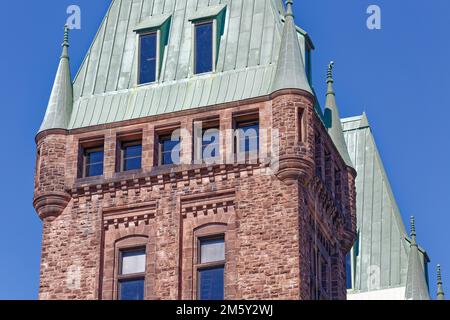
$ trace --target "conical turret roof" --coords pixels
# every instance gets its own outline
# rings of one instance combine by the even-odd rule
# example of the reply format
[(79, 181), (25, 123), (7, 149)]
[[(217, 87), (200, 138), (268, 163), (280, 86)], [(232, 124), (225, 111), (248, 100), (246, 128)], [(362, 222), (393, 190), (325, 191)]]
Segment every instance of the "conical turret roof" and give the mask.
[(73, 89), (70, 69), (68, 49), (69, 47), (69, 30), (66, 25), (64, 33), (64, 40), (62, 44), (62, 53), (49, 101), (44, 119), (39, 130), (39, 132), (45, 131), (51, 129), (67, 129), (71, 116), (73, 105)]

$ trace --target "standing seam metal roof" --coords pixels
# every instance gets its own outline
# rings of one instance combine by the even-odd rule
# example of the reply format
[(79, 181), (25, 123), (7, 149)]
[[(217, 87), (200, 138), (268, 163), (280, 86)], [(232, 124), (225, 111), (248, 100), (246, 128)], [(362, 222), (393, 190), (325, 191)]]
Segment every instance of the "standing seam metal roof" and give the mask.
[[(353, 250), (356, 256), (353, 266), (353, 291), (362, 292), (399, 287), (405, 287), (407, 283), (408, 259), (410, 249), (409, 245), (410, 241), (406, 234), (405, 227), (373, 136), (366, 115), (342, 119), (345, 137), (351, 159), (358, 174), (356, 179), (357, 201), (357, 227), (359, 234), (359, 239)], [(427, 258), (426, 253), (419, 248), (421, 262), (424, 269)]]
[[(114, 0), (76, 77), (74, 84), (74, 106), (68, 129), (91, 126), (229, 102), (267, 95), (271, 93), (280, 47), (283, 24), (282, 19), (283, 9), (282, 0)], [(136, 34), (133, 30), (143, 21), (153, 16), (163, 15), (172, 14), (170, 35), (164, 58), (159, 82), (145, 86), (136, 86), (137, 65)], [(192, 49), (192, 25), (188, 18), (207, 7), (221, 5), (226, 5), (225, 31), (221, 39), (216, 72), (203, 75), (192, 75), (191, 59)], [(305, 36), (297, 30), (298, 39), (303, 53), (305, 48)]]

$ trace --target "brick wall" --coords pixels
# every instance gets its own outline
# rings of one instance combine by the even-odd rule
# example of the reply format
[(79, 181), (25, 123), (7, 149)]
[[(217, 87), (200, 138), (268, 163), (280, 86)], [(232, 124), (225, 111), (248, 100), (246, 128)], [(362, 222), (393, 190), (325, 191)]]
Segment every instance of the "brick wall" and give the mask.
[[(344, 277), (335, 278), (335, 298), (344, 299), (345, 274), (342, 270), (346, 248), (341, 244), (354, 210), (354, 192), (344, 192), (344, 212), (337, 209), (336, 202), (321, 181), (314, 177), (315, 135), (319, 134), (331, 150), (334, 161), (345, 170), (344, 165), (313, 109), (312, 99), (297, 92), (287, 92), (270, 99), (214, 107), (94, 128), (87, 128), (64, 133), (37, 136), (39, 153), (36, 179), (35, 202), (38, 212), (47, 212), (49, 207), (58, 204), (52, 215), (40, 214), (43, 219), (43, 233), (40, 299), (117, 299), (117, 267), (118, 251), (122, 246), (144, 243), (147, 249), (146, 288), (145, 293), (146, 299), (196, 299), (196, 284), (195, 263), (197, 234), (206, 230), (224, 230), (226, 243), (225, 287), (227, 299), (311, 299), (311, 293), (311, 241), (316, 231), (338, 251), (333, 264)], [(280, 166), (282, 174), (272, 175), (269, 164), (249, 164), (185, 165), (165, 167), (154, 167), (154, 143), (158, 128), (176, 125), (192, 130), (193, 121), (219, 116), (221, 130), (232, 129), (233, 115), (255, 110), (259, 112), (261, 128), (275, 128), (280, 130)], [(120, 133), (140, 131), (143, 136), (142, 170), (126, 173), (116, 173), (116, 146)], [(94, 137), (104, 139), (105, 147), (104, 173), (102, 177), (78, 179), (80, 142)], [(232, 153), (232, 137), (221, 135), (221, 154), (224, 160)], [(192, 141), (183, 141), (182, 158), (192, 158)], [(354, 191), (354, 181), (348, 178), (343, 185)]]

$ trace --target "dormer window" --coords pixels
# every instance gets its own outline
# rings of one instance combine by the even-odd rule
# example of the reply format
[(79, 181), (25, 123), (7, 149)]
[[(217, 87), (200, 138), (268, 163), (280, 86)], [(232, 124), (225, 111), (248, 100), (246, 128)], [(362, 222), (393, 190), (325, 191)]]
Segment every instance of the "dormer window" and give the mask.
[(139, 42), (139, 85), (155, 82), (157, 80), (158, 52), (158, 33), (156, 32), (149, 33), (140, 35)]
[(154, 83), (159, 80), (165, 53), (165, 49), (168, 43), (169, 37), (171, 19), (171, 15), (165, 14), (153, 16), (145, 20), (135, 27), (134, 32), (136, 32), (138, 40), (137, 46), (138, 50), (137, 75), (137, 85), (144, 85)]
[(193, 35), (192, 70), (192, 74), (202, 74), (216, 71), (216, 63), (217, 63), (221, 37), (224, 33), (226, 6), (225, 4), (221, 4), (199, 9), (193, 16), (189, 18), (193, 25)]
[(214, 33), (215, 35), (214, 29), (215, 29), (213, 21), (206, 21), (206, 22), (195, 23), (195, 43), (194, 64), (195, 74), (200, 74), (214, 71), (214, 46), (215, 40)]

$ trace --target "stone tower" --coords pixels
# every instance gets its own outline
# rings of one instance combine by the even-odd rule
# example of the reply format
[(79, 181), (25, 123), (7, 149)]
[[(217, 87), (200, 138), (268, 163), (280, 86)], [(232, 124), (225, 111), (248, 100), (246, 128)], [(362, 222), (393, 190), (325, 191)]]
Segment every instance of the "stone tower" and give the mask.
[(346, 299), (345, 258), (354, 243), (356, 222), (355, 189), (355, 171), (342, 150), (342, 126), (327, 128), (311, 84), (311, 55), (314, 48), (308, 34), (295, 25), (291, 0), (284, 7), (280, 0), (234, 1), (158, 0), (113, 0), (97, 35), (73, 83), (70, 75), (68, 29), (65, 34), (61, 59), (45, 118), (37, 136), (37, 161), (34, 205), (43, 223), (40, 299)]

